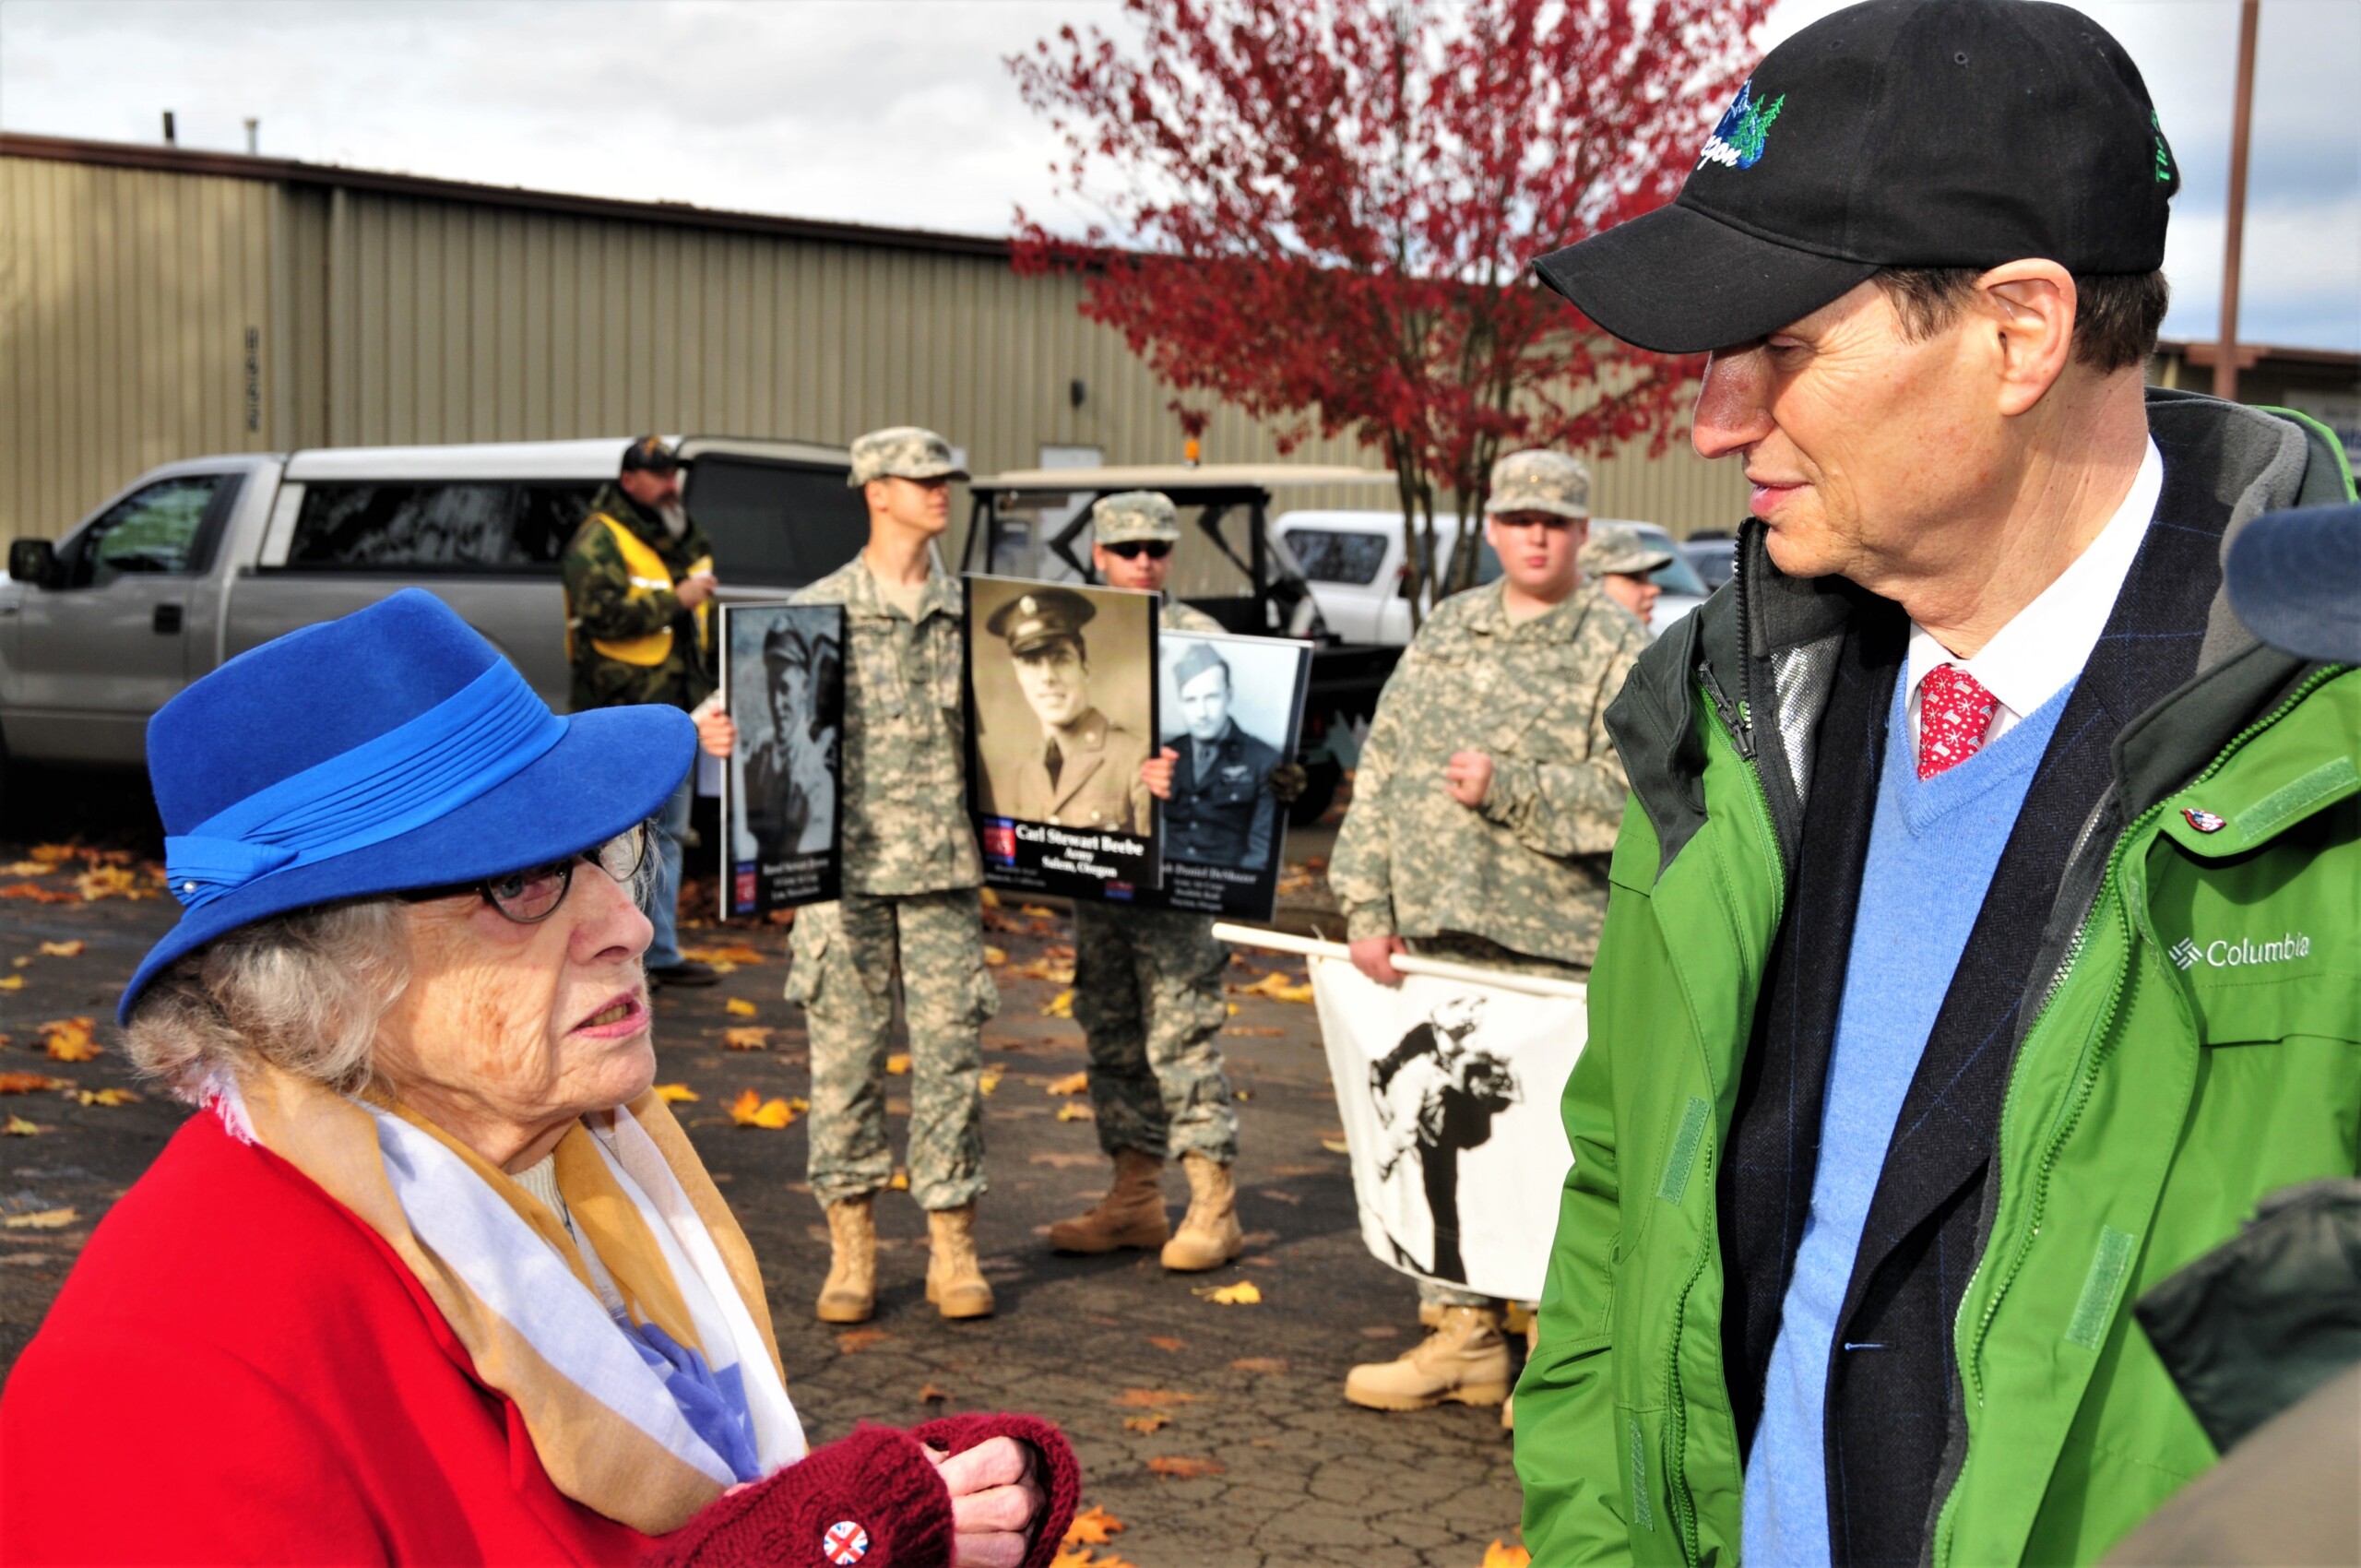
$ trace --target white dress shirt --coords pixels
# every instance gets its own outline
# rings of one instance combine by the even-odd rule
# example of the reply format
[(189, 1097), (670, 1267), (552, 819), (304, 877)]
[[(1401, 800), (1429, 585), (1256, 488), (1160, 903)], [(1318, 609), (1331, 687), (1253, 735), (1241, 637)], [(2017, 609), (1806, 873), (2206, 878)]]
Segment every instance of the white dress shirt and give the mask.
[(1922, 682), (1940, 664), (1954, 664), (1994, 695), (1997, 704), (1982, 740), (1987, 744), (2043, 705), (2079, 676), (2104, 629), (2155, 511), (2165, 478), (2161, 456), (2152, 438), (2130, 491), (2101, 531), (2052, 583), (1999, 629), (1973, 659), (1959, 659), (1932, 635), (1913, 622), (1907, 652), (1908, 713), (1914, 755), (1919, 740)]

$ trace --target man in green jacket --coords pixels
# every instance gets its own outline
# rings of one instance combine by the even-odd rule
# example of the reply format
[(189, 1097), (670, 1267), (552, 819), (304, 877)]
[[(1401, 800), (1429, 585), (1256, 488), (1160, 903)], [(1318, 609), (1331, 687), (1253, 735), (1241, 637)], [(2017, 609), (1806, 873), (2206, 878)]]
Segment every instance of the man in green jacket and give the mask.
[(1870, 0), (1809, 27), (1766, 57), (1707, 142), (1676, 204), (1540, 261), (1541, 275), (1606, 330), (1655, 351), (1712, 353), (1693, 424), (1700, 453), (1742, 462), (1754, 491), (1735, 581), (1645, 653), (1608, 718), (1631, 785), (1590, 994), (1590, 1041), (1564, 1097), (1572, 1161), (1534, 1353), (1516, 1391), (1526, 1541), (1536, 1562), (2058, 1563), (2094, 1559), (2215, 1455), (2129, 1310), (2142, 1290), (2231, 1235), (2260, 1197), (2294, 1182), (2354, 1174), (2361, 1133), (2361, 673), (2260, 645), (2220, 596), (2222, 552), (2257, 512), (2348, 498), (2352, 481), (2333, 443), (2300, 420), (2142, 386), (2166, 293), (2159, 269), (2176, 169), (2135, 67), (2087, 17), (2025, 0)]

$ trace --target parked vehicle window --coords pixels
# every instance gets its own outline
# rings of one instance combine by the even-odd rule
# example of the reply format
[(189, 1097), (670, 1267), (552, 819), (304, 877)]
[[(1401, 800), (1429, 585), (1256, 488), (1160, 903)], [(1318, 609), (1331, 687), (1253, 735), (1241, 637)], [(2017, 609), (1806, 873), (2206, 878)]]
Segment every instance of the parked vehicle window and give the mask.
[(1300, 562), (1309, 581), (1362, 586), (1373, 583), (1383, 564), (1390, 542), (1383, 533), (1335, 531), (1296, 528), (1284, 533), (1285, 541)]
[(307, 486), (286, 562), (291, 567), (365, 569), (554, 569), (573, 529), (596, 486), (592, 485), (522, 485), (505, 482), (428, 483), (314, 483)]
[(696, 456), (690, 465), (682, 500), (713, 543), (718, 571), (724, 582), (800, 587), (827, 575), (858, 554), (868, 540), (868, 517), (861, 493), (846, 485), (844, 469), (809, 467), (717, 453)]
[(146, 487), (116, 505), (82, 532), (66, 564), (65, 580), (70, 587), (101, 587), (124, 575), (179, 574), (188, 572), (204, 522), (225, 476), (204, 475), (170, 479)]

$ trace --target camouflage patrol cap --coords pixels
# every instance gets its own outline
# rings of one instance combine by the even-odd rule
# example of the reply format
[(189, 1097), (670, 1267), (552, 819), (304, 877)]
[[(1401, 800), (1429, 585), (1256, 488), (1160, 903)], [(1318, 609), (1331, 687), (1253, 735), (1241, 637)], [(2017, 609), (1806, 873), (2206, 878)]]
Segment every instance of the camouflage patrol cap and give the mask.
[(1011, 653), (1020, 658), (1062, 640), (1080, 644), (1080, 629), (1096, 616), (1097, 607), (1084, 596), (1062, 588), (1040, 588), (1026, 593), (1000, 607), (990, 618), (986, 627), (991, 634), (1007, 637)]
[(1593, 578), (1610, 574), (1643, 576), (1672, 563), (1671, 552), (1645, 541), (1635, 529), (1620, 523), (1595, 523), (1578, 557), (1578, 564), (1584, 576)]
[(1484, 509), (1488, 516), (1530, 512), (1547, 513), (1575, 519), (1588, 518), (1590, 478), (1586, 467), (1573, 457), (1535, 448), (1500, 457), (1491, 469), (1490, 493)]
[(892, 477), (919, 481), (945, 477), (967, 479), (967, 469), (956, 460), (950, 444), (941, 435), (918, 426), (900, 426), (869, 432), (851, 443), (848, 485), (856, 489), (872, 480)]
[(1157, 492), (1133, 491), (1104, 496), (1093, 505), (1092, 518), (1095, 543), (1103, 544), (1145, 541), (1177, 543), (1181, 536), (1176, 508), (1169, 497)]
[(1216, 669), (1223, 671), (1226, 683), (1234, 684), (1229, 667), (1210, 644), (1202, 641), (1190, 644), (1175, 664), (1173, 674), (1176, 687), (1184, 687), (1199, 677)]

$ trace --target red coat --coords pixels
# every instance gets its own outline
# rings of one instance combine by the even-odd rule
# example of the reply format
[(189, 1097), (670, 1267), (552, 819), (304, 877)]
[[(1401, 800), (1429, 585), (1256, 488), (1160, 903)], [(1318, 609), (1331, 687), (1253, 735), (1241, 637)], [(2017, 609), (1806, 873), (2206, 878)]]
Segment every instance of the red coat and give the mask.
[(644, 1558), (738, 1561), (729, 1532), (751, 1531), (771, 1562), (825, 1563), (821, 1537), (836, 1520), (852, 1520), (872, 1541), (860, 1568), (940, 1564), (949, 1558), (949, 1499), (912, 1436), (958, 1450), (1003, 1431), (1031, 1440), (1047, 1461), (1052, 1502), (1033, 1557), (1045, 1562), (1070, 1515), (1077, 1485), (1071, 1455), (1052, 1428), (1020, 1418), (966, 1418), (905, 1433), (868, 1427), (712, 1509), (659, 1543), (569, 1500), (549, 1481), (514, 1405), (475, 1379), (469, 1359), (414, 1277), (374, 1232), (283, 1159), (231, 1137), (213, 1114), (193, 1118), (97, 1229), (43, 1324), (0, 1392), (0, 1562), (626, 1563)]

